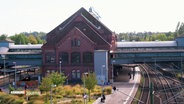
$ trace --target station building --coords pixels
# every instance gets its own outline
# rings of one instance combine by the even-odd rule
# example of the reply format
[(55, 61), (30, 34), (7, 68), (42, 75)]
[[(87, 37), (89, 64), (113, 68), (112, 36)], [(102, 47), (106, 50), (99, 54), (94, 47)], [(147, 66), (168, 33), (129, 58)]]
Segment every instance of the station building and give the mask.
[[(47, 34), (47, 41), (42, 47), (42, 51), (43, 73), (45, 74), (50, 73), (54, 71), (60, 71), (60, 70), (67, 76), (69, 80), (81, 80), (82, 74), (86, 72), (92, 72), (97, 71), (102, 69), (100, 68), (104, 68), (104, 70), (103, 74), (107, 74), (103, 77), (106, 81), (110, 78), (109, 77), (107, 73), (111, 71), (112, 70), (107, 70), (111, 68), (110, 61), (110, 51), (115, 49), (116, 35), (102, 23), (100, 21), (97, 17), (92, 11), (92, 8), (89, 12), (83, 8), (81, 8), (71, 16)], [(106, 59), (102, 59), (104, 58), (98, 56), (98, 55), (102, 55)], [(103, 73), (99, 71), (99, 76)]]
[(62, 72), (66, 75), (68, 80), (75, 81), (80, 81), (83, 73), (88, 72), (95, 72), (98, 80), (98, 84), (102, 84), (101, 80), (107, 82), (112, 78), (114, 73), (116, 73), (116, 66), (124, 64), (130, 64), (148, 62), (169, 62), (175, 61), (180, 63), (184, 62), (184, 37), (179, 37), (172, 41), (163, 41), (141, 42), (117, 42), (117, 35), (108, 28), (100, 21), (98, 15), (96, 15), (90, 7), (89, 12), (83, 8), (81, 8), (67, 19), (52, 30), (47, 34), (46, 44), (42, 44), (32, 45), (33, 44), (23, 45), (15, 45), (12, 41), (8, 40), (4, 41), (0, 41), (0, 64), (1, 70), (3, 65), (3, 61), (7, 62), (4, 64), (11, 64), (15, 61), (17, 65), (34, 65), (42, 67), (42, 72), (45, 77), (48, 73), (57, 72)]

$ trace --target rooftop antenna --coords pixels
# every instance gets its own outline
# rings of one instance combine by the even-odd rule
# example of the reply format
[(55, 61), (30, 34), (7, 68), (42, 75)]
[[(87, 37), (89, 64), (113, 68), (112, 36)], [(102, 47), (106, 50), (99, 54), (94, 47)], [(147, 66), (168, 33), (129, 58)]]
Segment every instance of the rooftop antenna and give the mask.
[(99, 20), (101, 17), (98, 13), (98, 11), (97, 13), (93, 7), (91, 7), (90, 6), (89, 11), (93, 16)]

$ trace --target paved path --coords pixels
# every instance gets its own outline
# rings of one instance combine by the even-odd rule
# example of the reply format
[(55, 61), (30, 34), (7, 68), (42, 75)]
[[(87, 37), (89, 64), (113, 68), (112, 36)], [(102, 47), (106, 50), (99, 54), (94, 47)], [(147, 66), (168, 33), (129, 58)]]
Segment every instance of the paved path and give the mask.
[(118, 90), (113, 93), (109, 95), (106, 95), (106, 98), (105, 103), (101, 103), (100, 100), (100, 98), (99, 98), (92, 104), (131, 104), (132, 101), (135, 95), (139, 85), (140, 81), (140, 72), (138, 67), (136, 67), (136, 71), (135, 78), (133, 79), (131, 79), (127, 82), (114, 82), (113, 85), (116, 86), (117, 89)]

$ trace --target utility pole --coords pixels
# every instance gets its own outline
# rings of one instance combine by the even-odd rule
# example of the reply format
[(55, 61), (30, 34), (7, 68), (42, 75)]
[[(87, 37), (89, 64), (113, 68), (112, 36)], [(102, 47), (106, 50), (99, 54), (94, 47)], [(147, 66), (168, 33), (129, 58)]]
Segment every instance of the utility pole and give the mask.
[(52, 87), (56, 87), (56, 85), (51, 85), (50, 96), (50, 104), (52, 104)]
[(153, 92), (154, 91), (153, 87), (154, 89), (153, 84), (151, 81), (150, 86), (150, 104), (154, 104), (154, 99)]

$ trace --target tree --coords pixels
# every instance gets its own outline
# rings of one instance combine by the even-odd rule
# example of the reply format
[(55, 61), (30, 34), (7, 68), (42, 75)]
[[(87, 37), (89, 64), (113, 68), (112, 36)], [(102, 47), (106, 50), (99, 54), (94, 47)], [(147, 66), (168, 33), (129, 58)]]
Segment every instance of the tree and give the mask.
[(7, 36), (6, 34), (2, 34), (1, 36), (0, 34), (0, 40), (6, 40)]
[(10, 37), (10, 39), (14, 41), (16, 45), (17, 44), (28, 44), (29, 42), (28, 37), (23, 34), (17, 34), (15, 35)]
[(57, 72), (53, 72), (53, 73), (49, 75), (49, 77), (53, 83), (54, 85), (58, 86), (59, 85), (63, 85), (65, 81), (66, 78), (62, 72), (61, 74)]
[(29, 35), (28, 38), (30, 43), (33, 44), (37, 44), (38, 43), (36, 38), (32, 35)]
[(85, 85), (85, 86), (88, 90), (89, 97), (89, 101), (90, 101), (90, 97), (91, 89), (92, 91), (97, 83), (96, 77), (95, 73), (89, 73), (86, 75), (87, 74), (83, 74), (82, 79), (82, 80)]
[(45, 91), (46, 93), (46, 103), (48, 100), (48, 96), (47, 92), (51, 90), (51, 88), (52, 84), (53, 84), (51, 79), (48, 77), (44, 77), (42, 80), (41, 85), (39, 87), (40, 91)]

